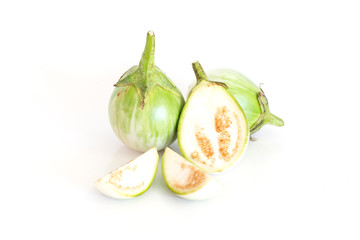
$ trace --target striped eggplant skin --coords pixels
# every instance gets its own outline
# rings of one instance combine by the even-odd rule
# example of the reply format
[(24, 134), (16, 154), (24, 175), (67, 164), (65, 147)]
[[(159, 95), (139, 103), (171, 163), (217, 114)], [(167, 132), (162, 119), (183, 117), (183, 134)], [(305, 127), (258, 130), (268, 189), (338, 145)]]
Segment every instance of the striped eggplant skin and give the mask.
[(155, 146), (160, 151), (175, 141), (179, 116), (183, 107), (185, 102), (181, 93), (174, 84), (154, 63), (155, 36), (153, 32), (149, 31), (147, 35), (146, 46), (139, 64), (132, 67), (122, 76), (116, 84), (110, 99), (109, 106), (109, 117), (111, 125), (115, 133), (125, 145), (138, 151), (144, 152)]
[(280, 118), (271, 113), (269, 109), (269, 104), (267, 99), (262, 89), (254, 84), (251, 80), (239, 72), (231, 69), (217, 69), (207, 72), (208, 79), (213, 81), (225, 83), (227, 87), (227, 91), (236, 99), (241, 106), (244, 111), (250, 127), (251, 135), (261, 129), (264, 125), (268, 124), (276, 126), (284, 126), (284, 121)]
[(161, 150), (168, 146), (176, 140), (176, 132), (179, 116), (184, 103), (183, 98), (176, 96), (171, 92), (159, 86), (154, 87), (151, 94), (143, 108), (140, 98), (134, 86), (127, 86), (125, 87), (117, 87), (112, 94), (109, 106), (109, 112), (111, 125), (116, 135), (121, 139), (124, 144), (133, 149), (144, 152), (154, 146)]

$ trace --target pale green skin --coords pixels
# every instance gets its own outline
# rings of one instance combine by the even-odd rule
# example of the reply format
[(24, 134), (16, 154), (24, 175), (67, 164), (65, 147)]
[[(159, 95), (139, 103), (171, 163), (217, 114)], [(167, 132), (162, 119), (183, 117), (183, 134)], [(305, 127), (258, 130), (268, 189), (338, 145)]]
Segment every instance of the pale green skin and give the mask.
[(124, 196), (132, 198), (132, 197), (136, 197), (141, 195), (145, 193), (151, 186), (156, 176), (157, 171), (159, 162), (159, 156), (157, 153), (156, 160), (156, 164), (153, 169), (154, 169), (152, 178), (150, 182), (149, 182), (147, 187), (142, 191), (136, 194), (131, 195), (129, 194), (123, 194)]
[(260, 87), (256, 86), (252, 81), (239, 72), (229, 69), (218, 69), (206, 73), (209, 80), (218, 82), (225, 83), (227, 87), (227, 91), (234, 97), (241, 106), (244, 111), (249, 124), (251, 133), (255, 133), (257, 131), (266, 124), (270, 124), (276, 126), (283, 126), (284, 124), (283, 120), (276, 116), (270, 113), (268, 101), (266, 97)]
[[(119, 87), (115, 88), (110, 99), (109, 112), (111, 125), (116, 135), (129, 147), (139, 151), (145, 151), (156, 145), (158, 150), (161, 150), (172, 143), (176, 138), (176, 132), (179, 116), (185, 100), (158, 86), (154, 87), (152, 92), (143, 108), (142, 108), (140, 98), (134, 86), (128, 86), (126, 87)], [(132, 123), (134, 127), (130, 127)], [(117, 94), (121, 92), (119, 96)]]
[(133, 149), (144, 152), (155, 146), (159, 151), (172, 143), (176, 138), (176, 133), (178, 121), (180, 114), (185, 102), (181, 93), (174, 84), (154, 63), (155, 39), (154, 33), (150, 31), (147, 35), (146, 46), (139, 64), (129, 69), (120, 79), (115, 85), (116, 87), (111, 96), (109, 106), (109, 116), (111, 125), (116, 135), (121, 139), (124, 144)]

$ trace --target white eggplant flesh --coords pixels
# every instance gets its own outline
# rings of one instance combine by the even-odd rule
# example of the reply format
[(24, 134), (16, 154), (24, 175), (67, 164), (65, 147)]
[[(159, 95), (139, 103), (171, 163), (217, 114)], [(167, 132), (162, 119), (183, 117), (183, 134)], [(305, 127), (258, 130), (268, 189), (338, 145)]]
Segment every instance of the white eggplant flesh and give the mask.
[(150, 187), (155, 177), (158, 168), (159, 156), (156, 148), (154, 147), (149, 150), (138, 157), (118, 168), (101, 178), (95, 182), (95, 187), (106, 196), (113, 198), (121, 199), (126, 198), (132, 198), (140, 195), (147, 191)]
[(177, 153), (169, 148), (166, 148), (162, 158), (162, 169), (163, 175), (165, 182), (170, 190), (180, 197), (191, 200), (203, 200), (208, 199), (214, 197), (220, 193), (223, 188), (223, 185), (213, 177), (204, 171), (200, 169), (185, 159)]
[(226, 90), (226, 85), (216, 82), (209, 81), (199, 63), (195, 62), (193, 66), (197, 79), (197, 84), (191, 91), (180, 116), (178, 128), (178, 142), (181, 153), (186, 159), (202, 169), (210, 173), (214, 173), (221, 172), (235, 165), (244, 154), (248, 143), (249, 135), (249, 128), (247, 119), (241, 107), (234, 97)]

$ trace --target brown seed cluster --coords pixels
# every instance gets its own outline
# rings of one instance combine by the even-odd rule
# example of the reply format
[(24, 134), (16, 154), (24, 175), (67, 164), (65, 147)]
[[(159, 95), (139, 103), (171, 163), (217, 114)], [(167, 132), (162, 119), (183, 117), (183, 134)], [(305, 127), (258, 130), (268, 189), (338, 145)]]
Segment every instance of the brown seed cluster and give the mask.
[(241, 134), (242, 130), (240, 126), (240, 120), (238, 115), (234, 113), (235, 119), (236, 117), (237, 125), (237, 137), (234, 149), (233, 150), (234, 154), (239, 147), (240, 147), (241, 139)]
[(231, 139), (231, 137), (229, 133), (226, 129), (227, 129), (231, 126), (232, 122), (230, 118), (230, 113), (229, 109), (225, 106), (218, 108), (216, 113), (215, 116), (215, 131), (219, 133), (218, 137), (218, 141), (219, 151), (221, 156), (219, 157), (225, 160), (230, 160), (230, 154), (228, 150), (229, 150)]
[(218, 136), (218, 139), (219, 151), (222, 157), (226, 160), (227, 160), (227, 158), (230, 154), (228, 150), (229, 150), (231, 139), (231, 137), (228, 131), (224, 130), (225, 131), (220, 132)]
[[(233, 115), (236, 120), (237, 129), (237, 133), (235, 145), (233, 149), (230, 149), (231, 140), (231, 136), (229, 132), (229, 128), (233, 123), (230, 117), (232, 113), (226, 106), (223, 106), (218, 108), (214, 116), (215, 130), (218, 134), (217, 138), (219, 150), (219, 158), (229, 162), (236, 153), (241, 143), (241, 134), (240, 121), (239, 116), (234, 112)], [(197, 127), (195, 133), (196, 140), (199, 147), (206, 158), (206, 161), (202, 160), (200, 155), (197, 151), (191, 152), (191, 158), (196, 161), (205, 165), (212, 166), (215, 162), (215, 153), (211, 141), (207, 137), (204, 132), (204, 128)]]
[(215, 116), (215, 128), (216, 132), (220, 133), (224, 131), (227, 127), (228, 129), (232, 123), (232, 122), (229, 115), (230, 115), (230, 111), (228, 110), (226, 106), (224, 106), (218, 108), (216, 113)]
[(208, 159), (214, 156), (214, 151), (212, 145), (210, 141), (206, 136), (203, 131), (205, 130), (202, 128), (201, 128), (196, 131), (195, 135), (198, 145), (200, 148), (202, 152)]
[[(220, 134), (218, 138), (219, 144), (219, 150), (221, 154), (220, 158), (226, 161), (229, 161), (236, 153), (240, 146), (241, 140), (241, 134), (240, 121), (239, 116), (235, 113), (233, 113), (234, 116), (236, 120), (237, 128), (237, 136), (234, 148), (232, 150), (232, 154), (230, 154), (227, 150), (222, 152), (221, 146), (221, 142), (220, 137), (221, 136)], [(228, 149), (230, 144), (230, 137), (229, 135), (229, 140), (228, 144), (229, 144), (226, 149)], [(225, 143), (224, 144), (225, 146)]]
[(119, 190), (124, 191), (134, 190), (138, 188), (139, 188), (145, 184), (143, 180), (139, 185), (128, 187), (130, 186), (122, 186), (120, 183), (122, 179), (123, 175), (125, 171), (130, 171), (135, 172), (137, 167), (137, 165), (133, 166), (135, 167), (127, 166), (123, 167), (125, 168), (114, 170), (116, 171), (111, 172), (108, 181), (109, 183)]
[(181, 169), (188, 168), (190, 171), (185, 181), (180, 183), (178, 182), (174, 183), (175, 187), (182, 190), (187, 190), (192, 189), (198, 186), (203, 183), (206, 179), (206, 173), (198, 169), (193, 166), (182, 163), (181, 165)]

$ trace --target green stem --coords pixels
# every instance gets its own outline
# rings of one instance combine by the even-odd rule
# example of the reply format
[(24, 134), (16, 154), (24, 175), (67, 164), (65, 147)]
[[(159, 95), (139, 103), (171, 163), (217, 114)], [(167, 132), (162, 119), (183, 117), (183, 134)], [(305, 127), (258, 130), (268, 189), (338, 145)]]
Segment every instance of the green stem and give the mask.
[(151, 31), (150, 30), (147, 34), (147, 38), (145, 48), (143, 53), (139, 64), (139, 68), (142, 72), (144, 75), (144, 81), (146, 81), (146, 77), (148, 73), (154, 66), (154, 62), (155, 46), (155, 36), (153, 32)]
[(194, 62), (193, 61), (192, 65), (194, 72), (196, 76), (197, 81), (197, 85), (202, 80), (207, 80), (207, 77), (202, 67), (198, 61)]
[(270, 117), (268, 121), (268, 125), (269, 124), (276, 126), (282, 126), (284, 125), (284, 121), (282, 119), (271, 113), (270, 112)]
[(258, 100), (260, 105), (261, 113), (259, 119), (252, 125), (250, 130), (251, 134), (252, 134), (258, 131), (263, 126), (267, 124), (273, 125), (276, 126), (282, 126), (284, 125), (284, 121), (270, 112), (268, 101), (264, 93), (260, 87), (260, 91), (258, 94)]

